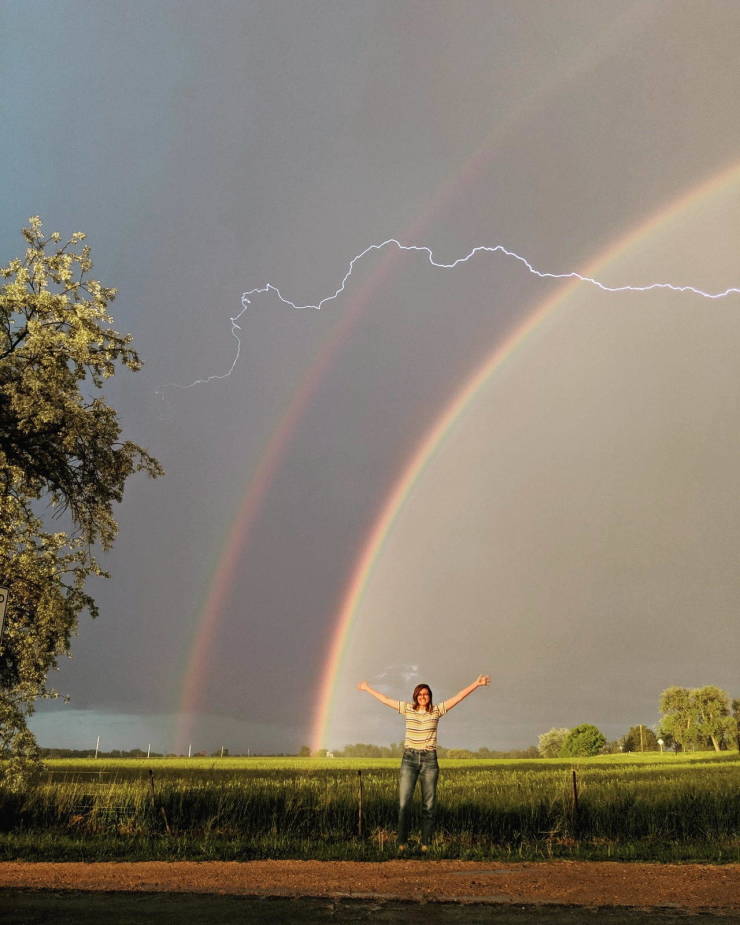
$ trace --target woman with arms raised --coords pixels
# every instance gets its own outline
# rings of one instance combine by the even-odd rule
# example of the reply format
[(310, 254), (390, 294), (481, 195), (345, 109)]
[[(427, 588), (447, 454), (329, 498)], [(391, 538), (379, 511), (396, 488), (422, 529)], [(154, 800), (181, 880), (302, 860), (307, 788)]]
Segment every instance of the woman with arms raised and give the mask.
[(382, 703), (404, 716), (406, 727), (403, 756), (400, 770), (399, 794), (398, 849), (401, 854), (406, 851), (409, 832), (412, 799), (417, 780), (421, 781), (422, 797), (422, 852), (428, 851), (433, 831), (437, 781), (439, 773), (437, 758), (437, 727), (439, 719), (466, 697), (479, 687), (490, 684), (490, 676), (480, 674), (477, 679), (453, 697), (437, 705), (433, 704), (431, 688), (426, 684), (418, 684), (413, 691), (411, 703), (392, 699), (373, 689), (364, 680), (357, 685), (359, 690), (366, 691)]

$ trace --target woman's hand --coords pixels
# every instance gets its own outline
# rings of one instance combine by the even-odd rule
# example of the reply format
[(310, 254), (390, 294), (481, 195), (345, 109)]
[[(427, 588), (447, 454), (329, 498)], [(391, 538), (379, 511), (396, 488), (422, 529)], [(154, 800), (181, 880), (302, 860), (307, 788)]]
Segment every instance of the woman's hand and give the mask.
[(477, 689), (480, 687), (489, 685), (491, 680), (490, 676), (481, 674), (469, 685), (453, 697), (444, 701), (447, 710), (451, 709)]
[(393, 700), (381, 693), (371, 688), (367, 681), (362, 681), (357, 684), (358, 690), (367, 692), (380, 702), (389, 707), (397, 711), (399, 705), (399, 701)]

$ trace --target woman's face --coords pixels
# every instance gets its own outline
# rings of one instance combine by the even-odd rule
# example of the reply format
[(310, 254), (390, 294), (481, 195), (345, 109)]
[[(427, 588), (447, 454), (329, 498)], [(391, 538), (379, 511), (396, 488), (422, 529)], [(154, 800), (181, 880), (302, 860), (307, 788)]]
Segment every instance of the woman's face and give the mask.
[(417, 704), (419, 709), (425, 709), (429, 703), (430, 699), (430, 692), (428, 688), (422, 688), (419, 692), (417, 696)]

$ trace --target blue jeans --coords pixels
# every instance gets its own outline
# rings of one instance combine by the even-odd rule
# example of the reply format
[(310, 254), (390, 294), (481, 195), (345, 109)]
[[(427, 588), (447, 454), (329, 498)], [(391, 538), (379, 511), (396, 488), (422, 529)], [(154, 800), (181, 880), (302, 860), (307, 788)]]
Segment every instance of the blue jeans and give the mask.
[(417, 780), (420, 779), (422, 794), (422, 844), (430, 845), (433, 830), (437, 783), (439, 772), (436, 750), (418, 750), (405, 748), (400, 769), (399, 793), (398, 843), (403, 846), (408, 840), (412, 800)]

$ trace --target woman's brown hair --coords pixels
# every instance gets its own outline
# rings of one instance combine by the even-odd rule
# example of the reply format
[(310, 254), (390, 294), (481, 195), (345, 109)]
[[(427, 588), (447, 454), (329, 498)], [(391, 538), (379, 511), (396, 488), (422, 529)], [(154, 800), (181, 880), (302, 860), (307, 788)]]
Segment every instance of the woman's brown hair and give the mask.
[(418, 695), (423, 690), (427, 690), (429, 694), (429, 701), (426, 707), (426, 712), (431, 712), (433, 708), (433, 698), (432, 691), (428, 684), (422, 683), (415, 686), (412, 696), (413, 708), (418, 711)]

